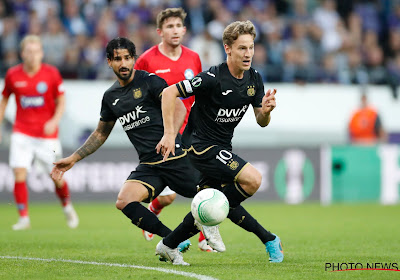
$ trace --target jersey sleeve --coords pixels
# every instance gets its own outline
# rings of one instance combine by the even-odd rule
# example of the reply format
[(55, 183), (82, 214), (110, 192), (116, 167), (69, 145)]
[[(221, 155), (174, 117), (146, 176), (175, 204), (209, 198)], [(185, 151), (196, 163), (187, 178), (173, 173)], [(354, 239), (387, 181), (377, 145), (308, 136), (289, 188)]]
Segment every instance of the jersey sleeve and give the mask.
[(256, 90), (254, 98), (251, 104), (252, 104), (253, 108), (257, 108), (262, 107), (262, 100), (265, 94), (264, 87), (264, 83), (263, 83), (261, 75), (257, 72), (256, 73)]
[(215, 87), (217, 83), (216, 75), (208, 71), (205, 71), (200, 73), (192, 79), (190, 80), (184, 80), (176, 84), (176, 85), (181, 96), (181, 97), (186, 98), (190, 96), (201, 94), (203, 95), (208, 93), (212, 91), (209, 89), (211, 89)]
[(148, 71), (147, 62), (142, 56), (138, 58), (135, 63), (134, 68), (134, 69), (139, 70), (141, 70)]
[(102, 104), (100, 114), (100, 120), (106, 122), (112, 121), (116, 121), (117, 119), (117, 118), (110, 108), (106, 102), (106, 95), (104, 95), (102, 100)]
[(199, 74), (198, 73), (202, 72), (202, 66), (201, 61), (199, 55), (197, 55), (196, 58), (196, 65), (197, 67), (195, 75)]
[(64, 84), (63, 85), (63, 80), (59, 71), (55, 68), (54, 69), (54, 74), (56, 89), (55, 93), (55, 97), (57, 97), (63, 95), (64, 95), (65, 91)]
[(168, 87), (168, 85), (166, 81), (162, 78), (154, 74), (149, 74), (149, 92), (154, 100), (161, 102), (162, 92), (164, 88)]
[(4, 88), (2, 92), (2, 94), (5, 98), (9, 98), (9, 97), (12, 93), (13, 91), (11, 85), (10, 77), (9, 72), (7, 72), (5, 77), (4, 84)]

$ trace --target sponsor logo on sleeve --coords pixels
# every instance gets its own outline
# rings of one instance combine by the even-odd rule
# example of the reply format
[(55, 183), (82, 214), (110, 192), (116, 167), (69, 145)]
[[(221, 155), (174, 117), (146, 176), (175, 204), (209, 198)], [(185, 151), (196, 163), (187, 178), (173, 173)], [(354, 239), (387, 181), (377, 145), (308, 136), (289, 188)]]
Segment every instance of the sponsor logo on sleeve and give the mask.
[(199, 87), (201, 85), (202, 81), (201, 77), (196, 77), (192, 79), (191, 82), (192, 86), (195, 87)]
[(189, 81), (188, 80), (184, 80), (183, 83), (183, 84), (185, 88), (186, 93), (192, 93), (193, 91), (192, 87)]

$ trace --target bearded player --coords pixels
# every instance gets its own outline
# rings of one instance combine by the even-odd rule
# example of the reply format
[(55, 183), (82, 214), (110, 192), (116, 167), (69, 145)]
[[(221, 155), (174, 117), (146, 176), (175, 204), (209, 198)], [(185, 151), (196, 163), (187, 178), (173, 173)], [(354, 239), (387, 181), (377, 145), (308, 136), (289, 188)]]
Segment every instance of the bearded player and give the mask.
[[(201, 61), (198, 54), (181, 44), (186, 31), (184, 23), (186, 16), (186, 12), (181, 8), (169, 8), (160, 12), (157, 17), (157, 33), (162, 38), (159, 44), (152, 47), (141, 55), (138, 59), (135, 65), (135, 69), (154, 73), (161, 77), (170, 85), (177, 83), (182, 80), (191, 79), (202, 71)], [(176, 197), (176, 193), (167, 186), (160, 195), (149, 204), (148, 209), (158, 216), (164, 207), (170, 205)], [(194, 100), (194, 96), (182, 100), (186, 108), (187, 112), (185, 120), (180, 130), (181, 135), (186, 126), (189, 114)], [(202, 233), (200, 233), (198, 246), (200, 250), (204, 251), (213, 252), (213, 250), (207, 243)], [(154, 236), (152, 232), (142, 231), (146, 240), (151, 241)]]

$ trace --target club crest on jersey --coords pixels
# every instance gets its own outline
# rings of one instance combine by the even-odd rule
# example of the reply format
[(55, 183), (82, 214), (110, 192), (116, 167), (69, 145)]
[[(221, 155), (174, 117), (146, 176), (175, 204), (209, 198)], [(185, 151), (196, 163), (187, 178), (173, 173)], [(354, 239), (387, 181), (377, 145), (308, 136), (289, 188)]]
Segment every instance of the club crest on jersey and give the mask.
[(193, 87), (197, 87), (201, 85), (202, 81), (201, 77), (196, 77), (192, 79), (191, 82), (191, 83)]
[(189, 80), (194, 78), (194, 73), (192, 69), (186, 69), (184, 72), (185, 79), (189, 79)]
[(254, 96), (255, 94), (255, 86), (253, 85), (249, 86), (248, 85), (247, 94), (249, 96)]
[(138, 99), (142, 97), (142, 93), (140, 88), (136, 89), (133, 89), (133, 93), (134, 99)]
[(234, 161), (229, 162), (228, 165), (229, 166), (231, 170), (236, 170), (238, 168), (239, 164), (238, 162), (233, 160)]
[(36, 89), (38, 93), (43, 94), (47, 91), (48, 87), (49, 86), (45, 83), (47, 82), (42, 81), (40, 82), (36, 85)]

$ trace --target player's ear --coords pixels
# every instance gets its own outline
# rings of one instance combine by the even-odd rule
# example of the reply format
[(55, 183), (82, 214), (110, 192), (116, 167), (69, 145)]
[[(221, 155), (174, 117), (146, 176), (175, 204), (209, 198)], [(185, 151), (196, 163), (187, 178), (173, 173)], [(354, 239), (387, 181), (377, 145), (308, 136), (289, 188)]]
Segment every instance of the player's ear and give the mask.
[(162, 30), (159, 28), (156, 29), (158, 35), (161, 36), (162, 36)]
[(108, 58), (107, 57), (107, 61), (109, 68), (112, 68), (111, 64), (111, 60)]
[(229, 56), (231, 52), (231, 48), (226, 44), (224, 44), (224, 49), (226, 54)]

